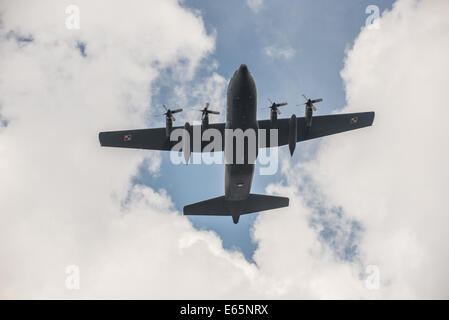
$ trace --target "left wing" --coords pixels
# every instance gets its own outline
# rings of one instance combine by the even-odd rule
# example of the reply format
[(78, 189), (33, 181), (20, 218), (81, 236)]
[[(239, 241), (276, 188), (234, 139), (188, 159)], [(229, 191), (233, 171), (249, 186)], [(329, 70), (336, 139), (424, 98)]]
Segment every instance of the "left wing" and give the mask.
[[(128, 148), (142, 149), (159, 150), (164, 150), (168, 151), (172, 149), (175, 144), (179, 142), (180, 138), (176, 141), (170, 141), (170, 139), (166, 137), (166, 130), (164, 126), (163, 128), (155, 128), (131, 130), (100, 132), (99, 134), (100, 146)], [(225, 123), (213, 123), (207, 128), (213, 128), (219, 130), (223, 138)], [(210, 143), (209, 141), (202, 141), (202, 150), (204, 146)], [(172, 129), (182, 129), (185, 127), (177, 126)], [(194, 126), (192, 126), (192, 130), (199, 129)], [(191, 148), (193, 148), (193, 144), (191, 142)], [(222, 151), (224, 150), (219, 150), (215, 149), (215, 151)], [(223, 142), (221, 146), (224, 146)]]
[[(297, 117), (297, 142), (308, 140), (361, 128), (371, 126), (373, 122), (375, 113), (373, 112), (363, 112), (361, 113), (353, 113), (317, 116), (312, 117), (312, 124), (310, 128), (306, 129), (306, 122), (304, 117)], [(289, 118), (277, 119), (278, 133), (278, 146), (287, 145), (289, 136)], [(259, 123), (259, 129), (271, 130), (271, 124), (270, 120), (261, 120)], [(266, 146), (270, 148), (269, 139), (269, 131), (267, 131), (267, 141)]]

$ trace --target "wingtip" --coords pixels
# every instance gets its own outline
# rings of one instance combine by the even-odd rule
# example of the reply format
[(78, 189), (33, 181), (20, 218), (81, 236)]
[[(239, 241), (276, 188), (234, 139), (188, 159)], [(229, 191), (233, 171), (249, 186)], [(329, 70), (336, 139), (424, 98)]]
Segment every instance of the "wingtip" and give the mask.
[(104, 139), (102, 139), (103, 135), (103, 132), (99, 132), (98, 137), (100, 144), (100, 146), (103, 146), (102, 140)]
[(371, 122), (371, 126), (373, 124), (375, 117), (375, 112), (373, 111), (371, 111), (372, 117)]

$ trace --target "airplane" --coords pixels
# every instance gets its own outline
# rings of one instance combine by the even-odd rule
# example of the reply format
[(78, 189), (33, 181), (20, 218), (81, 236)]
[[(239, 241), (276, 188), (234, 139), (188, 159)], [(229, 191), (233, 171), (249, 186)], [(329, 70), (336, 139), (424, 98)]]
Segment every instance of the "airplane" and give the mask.
[[(275, 103), (270, 100), (270, 120), (257, 120), (257, 90), (253, 76), (246, 65), (242, 64), (235, 72), (229, 82), (227, 92), (226, 123), (209, 123), (209, 114), (219, 114), (209, 109), (209, 103), (204, 109), (200, 110), (203, 114), (201, 124), (191, 126), (188, 122), (183, 126), (173, 127), (174, 115), (183, 109), (170, 110), (165, 105), (166, 127), (143, 129), (99, 132), (100, 146), (170, 151), (181, 139), (171, 141), (170, 136), (174, 129), (184, 129), (189, 132), (199, 129), (203, 131), (209, 128), (217, 130), (224, 136), (225, 131), (230, 129), (234, 130), (239, 129), (246, 130), (251, 129), (255, 131), (277, 129), (278, 135), (278, 142), (274, 145), (268, 138), (263, 147), (277, 147), (288, 145), (292, 157), (297, 143), (308, 140), (361, 128), (371, 126), (374, 120), (375, 112), (369, 112), (338, 114), (318, 116), (312, 116), (316, 108), (314, 104), (322, 101), (322, 99), (310, 99), (305, 96), (305, 117), (298, 117), (294, 114), (289, 118), (278, 119), (279, 108), (287, 103)], [(245, 148), (245, 163), (225, 163), (225, 195), (184, 206), (183, 215), (198, 215), (231, 216), (236, 225), (241, 215), (289, 206), (289, 198), (250, 193), (255, 166), (254, 161), (248, 161), (248, 153)], [(182, 148), (187, 162), (191, 152), (206, 152), (204, 148), (208, 142), (202, 140), (199, 148), (193, 149), (193, 143)], [(213, 151), (224, 151), (226, 144), (222, 143), (220, 148)]]

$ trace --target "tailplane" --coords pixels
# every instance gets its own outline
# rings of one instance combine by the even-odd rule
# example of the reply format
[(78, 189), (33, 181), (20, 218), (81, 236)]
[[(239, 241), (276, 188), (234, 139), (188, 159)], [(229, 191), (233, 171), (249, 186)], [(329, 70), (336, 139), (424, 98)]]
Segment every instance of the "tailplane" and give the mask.
[(283, 197), (255, 194), (249, 194), (248, 198), (244, 200), (240, 200), (236, 201), (226, 200), (224, 196), (214, 198), (188, 205), (184, 207), (184, 215), (204, 215), (227, 216), (232, 216), (234, 223), (238, 223), (240, 215), (286, 207), (289, 205), (289, 198)]

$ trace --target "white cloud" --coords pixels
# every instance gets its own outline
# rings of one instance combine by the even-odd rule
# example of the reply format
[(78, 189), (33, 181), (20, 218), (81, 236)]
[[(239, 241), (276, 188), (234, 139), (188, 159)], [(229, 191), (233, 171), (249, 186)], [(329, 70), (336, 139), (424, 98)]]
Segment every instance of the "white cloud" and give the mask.
[[(381, 290), (368, 295), (390, 298), (449, 298), (449, 254), (446, 247), (449, 240), (447, 229), (449, 223), (447, 193), (449, 186), (449, 152), (447, 146), (449, 131), (447, 120), (449, 113), (447, 106), (449, 94), (446, 88), (449, 82), (449, 22), (446, 14), (449, 9), (448, 1), (415, 1), (403, 0), (396, 3), (392, 11), (383, 15), (380, 30), (363, 30), (348, 55), (342, 75), (345, 82), (348, 105), (342, 112), (354, 112), (368, 110), (376, 110), (376, 118), (372, 128), (326, 138), (321, 145), (317, 158), (305, 164), (297, 165), (287, 173), (291, 185), (317, 188), (324, 198), (318, 200), (316, 195), (300, 194), (305, 201), (313, 200), (323, 206), (341, 206), (347, 219), (355, 219), (362, 225), (363, 230), (358, 248), (360, 263), (364, 266), (371, 264), (380, 266)], [(287, 216), (282, 227), (284, 237), (294, 238), (297, 232), (293, 230), (287, 234), (284, 228), (291, 226), (291, 216)], [(267, 215), (265, 228), (273, 228), (272, 223), (282, 218)], [(310, 217), (316, 217), (317, 213), (312, 209), (309, 213)], [(274, 246), (265, 256), (274, 254)], [(264, 240), (265, 233), (259, 236)], [(351, 296), (358, 297), (354, 291)]]
[[(165, 68), (177, 69), (179, 81), (189, 81), (200, 62), (214, 47), (213, 38), (206, 34), (200, 17), (171, 1), (123, 3), (77, 1), (81, 14), (81, 30), (65, 30), (65, 4), (58, 1), (37, 2), (17, 1), (3, 5), (0, 53), (0, 100), (2, 119), (8, 120), (8, 125), (0, 134), (0, 220), (0, 284), (0, 296), (5, 298), (72, 297), (141, 297), (196, 296), (209, 291), (217, 295), (226, 293), (230, 289), (208, 288), (216, 282), (192, 278), (191, 273), (204, 274), (212, 265), (214, 272), (222, 267), (235, 274), (235, 278), (246, 277), (240, 270), (252, 270), (241, 254), (223, 250), (220, 239), (212, 233), (195, 231), (187, 219), (174, 212), (169, 195), (141, 186), (132, 187), (130, 182), (140, 163), (148, 156), (153, 160), (149, 170), (154, 172), (161, 163), (146, 152), (106, 149), (99, 147), (98, 131), (126, 127), (142, 127), (151, 95), (150, 85)], [(72, 264), (80, 265), (82, 289), (76, 293), (65, 289), (65, 267)], [(4, 37), (12, 30), (18, 34), (32, 35), (34, 41), (20, 44), (12, 37)], [(81, 41), (86, 44), (86, 58), (82, 57), (76, 46)]]
[(289, 59), (293, 58), (295, 54), (295, 50), (293, 48), (289, 47), (285, 47), (285, 48), (273, 46), (268, 46), (263, 49), (263, 53), (269, 57), (271, 58), (284, 59)]
[[(449, 1), (399, 1), (392, 12), (384, 16), (380, 30), (365, 30), (359, 37), (353, 49), (349, 54), (342, 74), (346, 84), (348, 106), (345, 111), (353, 111), (364, 106), (372, 106), (377, 113), (374, 128), (355, 138), (350, 145), (337, 138), (323, 150), (321, 159), (342, 167), (351, 161), (350, 174), (356, 179), (351, 183), (340, 173), (340, 177), (331, 167), (318, 172), (325, 175), (333, 199), (343, 204), (348, 213), (360, 220), (366, 227), (366, 233), (362, 242), (366, 262), (379, 265), (386, 281), (385, 290), (395, 297), (449, 298), (449, 254), (446, 248), (449, 238), (446, 227), (449, 223), (449, 204), (446, 197), (446, 191), (449, 186), (449, 171), (446, 166), (449, 161), (449, 151), (445, 146), (449, 131), (446, 120), (449, 112), (445, 105), (449, 98), (446, 88), (449, 82), (449, 22), (446, 15), (449, 9)], [(350, 160), (361, 154), (359, 161)], [(342, 180), (336, 188), (336, 179)]]
[(264, 4), (264, 0), (247, 0), (247, 4), (250, 9), (255, 13), (257, 13), (262, 9)]
[[(448, 109), (444, 107), (449, 97), (446, 88), (448, 81), (448, 4), (444, 1), (399, 1), (392, 12), (384, 15), (380, 30), (363, 30), (349, 54), (343, 73), (348, 99), (347, 111), (373, 109), (377, 112), (373, 128), (326, 138), (315, 161), (296, 166), (282, 156), (287, 185), (269, 185), (268, 192), (291, 196), (291, 208), (260, 215), (254, 227), (254, 238), (260, 243), (254, 258), (258, 265), (248, 263), (241, 253), (224, 250), (220, 238), (212, 232), (198, 231), (174, 209), (168, 193), (139, 185), (132, 186), (130, 180), (148, 153), (132, 150), (101, 149), (96, 138), (99, 130), (143, 126), (151, 95), (149, 89), (162, 70), (169, 68), (178, 72), (180, 78), (194, 90), (183, 95), (187, 101), (207, 99), (198, 92), (205, 89), (219, 105), (224, 82), (221, 76), (213, 74), (209, 83), (191, 85), (195, 70), (214, 47), (213, 37), (206, 34), (200, 17), (173, 1), (113, 3), (109, 2), (79, 2), (81, 13), (81, 31), (67, 31), (64, 25), (64, 3), (19, 1), (3, 3), (0, 54), (0, 113), (8, 125), (0, 129), (0, 297), (7, 298), (119, 298), (281, 298), (448, 297), (447, 206), (445, 199), (448, 180), (446, 140)], [(331, 208), (341, 205), (345, 219), (340, 219), (328, 209), (324, 219), (337, 229), (337, 252), (350, 242), (347, 237), (353, 219), (359, 220), (363, 228), (358, 257), (351, 262), (340, 259), (321, 237), (320, 221), (311, 227), (319, 213), (317, 207)], [(366, 289), (362, 278), (365, 264), (379, 264), (382, 280), (381, 290), (370, 291)], [(65, 266), (80, 265), (81, 280), (79, 292), (65, 289)], [(4, 35), (10, 31), (33, 36), (34, 42), (20, 44)], [(86, 44), (86, 58), (75, 49), (79, 40)], [(108, 15), (102, 10), (107, 5)]]

